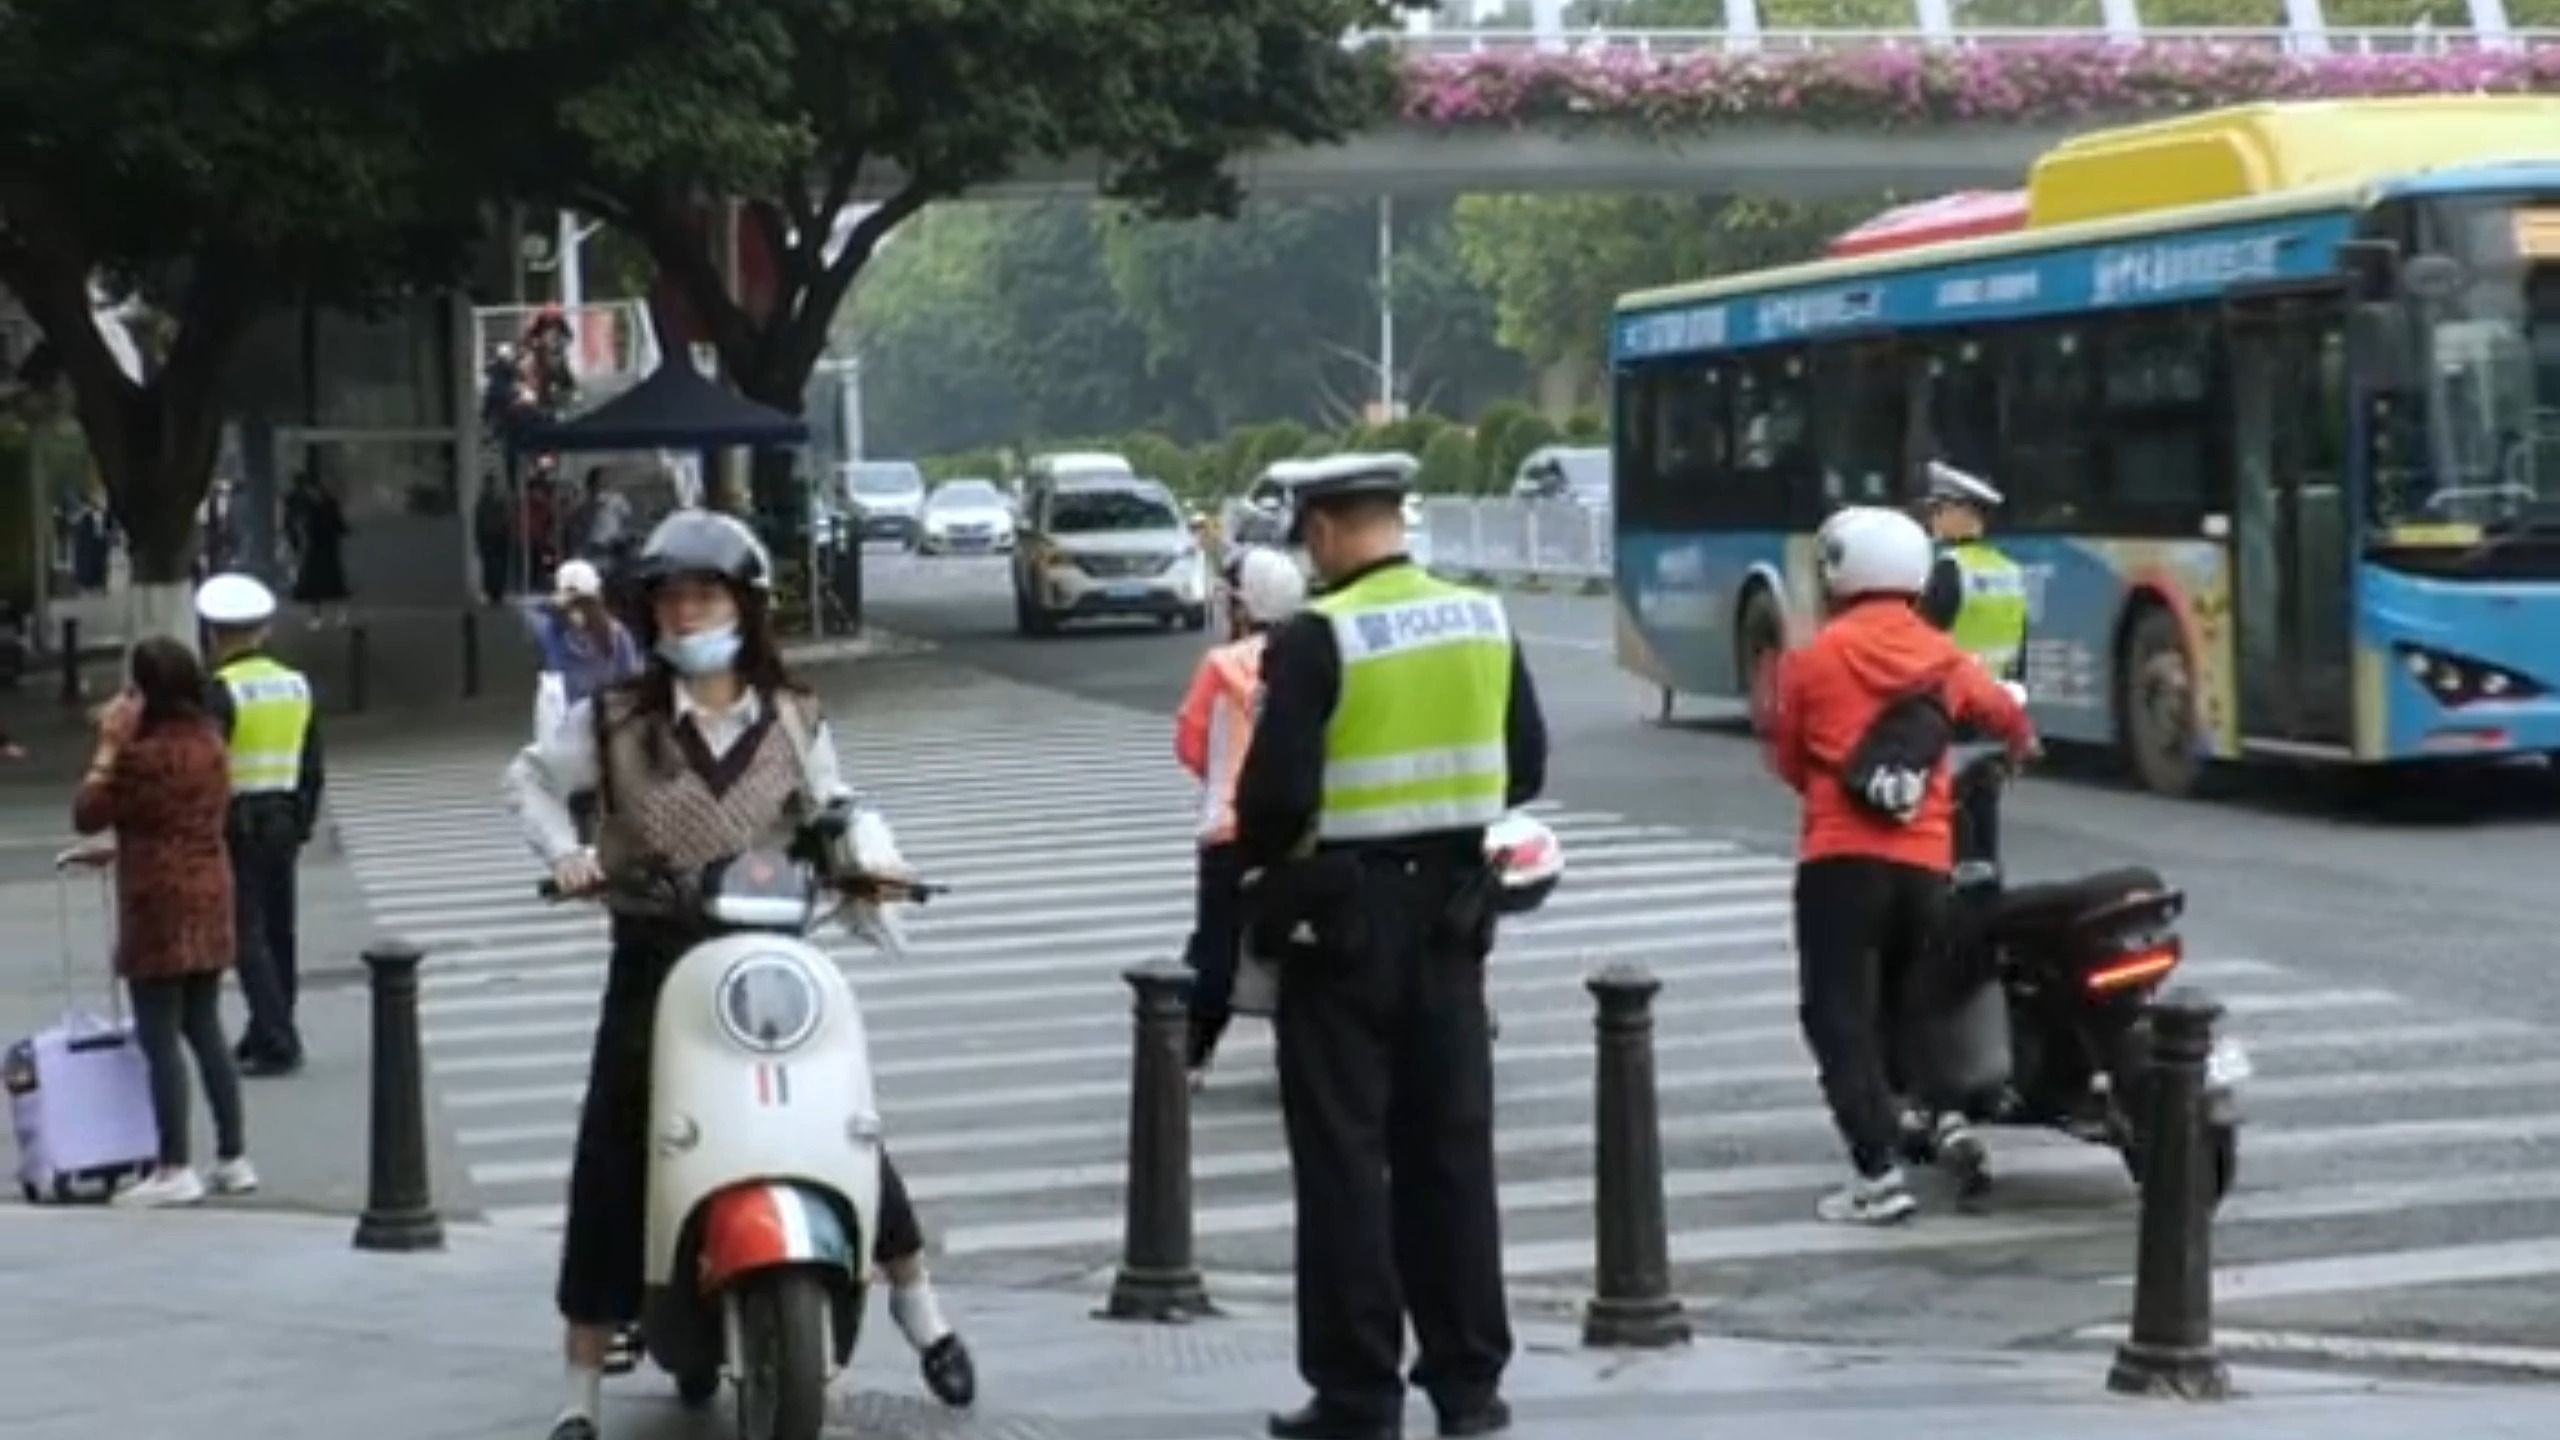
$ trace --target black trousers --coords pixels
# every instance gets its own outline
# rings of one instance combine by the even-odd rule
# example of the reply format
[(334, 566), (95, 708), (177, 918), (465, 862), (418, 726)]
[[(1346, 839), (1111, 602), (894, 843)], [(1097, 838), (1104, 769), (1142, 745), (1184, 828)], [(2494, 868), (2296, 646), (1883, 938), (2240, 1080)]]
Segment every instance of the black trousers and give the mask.
[(1800, 863), (1795, 882), (1795, 925), (1800, 974), (1800, 1019), (1834, 1120), (1861, 1175), (1878, 1176), (1892, 1165), (1900, 1131), (1896, 1059), (1907, 1047), (1898, 1043), (1941, 926), (1948, 879), (1934, 870), (1866, 857), (1835, 857)]
[(298, 990), (297, 872), (300, 840), (274, 825), (233, 826), (228, 838), (233, 873), (238, 980), (250, 1015), (239, 1051), (244, 1055), (291, 1063), (302, 1057), (302, 1042), (295, 1019)]
[[(616, 918), (610, 964), (573, 1159), (556, 1304), (571, 1324), (622, 1325), (639, 1319), (644, 1297), (649, 1090), (654, 1016), (660, 988), (672, 964), (701, 934), (690, 929)], [(873, 1260), (883, 1264), (919, 1253), (925, 1243), (910, 1200), (885, 1150), (881, 1156), (879, 1206), (872, 1246)]]
[(1322, 1399), (1381, 1418), (1400, 1412), (1405, 1384), (1399, 1372), (1408, 1313), (1421, 1350), (1411, 1381), (1445, 1410), (1471, 1408), (1494, 1395), (1513, 1349), (1501, 1263), (1500, 1221), (1492, 1140), (1493, 1080), (1481, 949), (1439, 933), (1455, 882), (1452, 868), (1373, 859), (1362, 862), (1361, 905), (1366, 917), (1366, 952), (1293, 959), (1282, 980), (1276, 1022), (1283, 1108), (1295, 1186), (1297, 1339), (1301, 1375)]
[(1227, 1023), (1242, 939), (1241, 890), (1243, 867), (1233, 844), (1213, 844), (1200, 849), (1197, 865), (1195, 923), (1186, 952), (1186, 962), (1195, 974), (1189, 993), (1189, 1010), (1194, 1035), (1213, 1039)]
[(222, 978), (217, 971), (127, 982), (137, 1040), (146, 1058), (161, 1164), (174, 1168), (191, 1164), (190, 1084), (182, 1048), (191, 1052), (205, 1089), (215, 1125), (218, 1159), (235, 1159), (245, 1152), (243, 1110), (238, 1077), (223, 1038), (219, 1010)]

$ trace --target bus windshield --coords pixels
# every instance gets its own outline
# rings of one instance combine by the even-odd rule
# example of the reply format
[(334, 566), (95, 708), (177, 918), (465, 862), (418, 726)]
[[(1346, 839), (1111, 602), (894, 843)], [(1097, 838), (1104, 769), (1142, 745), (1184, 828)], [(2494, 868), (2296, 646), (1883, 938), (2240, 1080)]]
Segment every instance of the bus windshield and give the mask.
[(2462, 285), (2443, 298), (2412, 298), (2425, 334), (2426, 463), (2377, 480), (2376, 520), (2385, 527), (2441, 525), (2560, 528), (2560, 205), (2518, 205), (2510, 201), (2465, 201), (2442, 206), (2443, 229), (2465, 271)]

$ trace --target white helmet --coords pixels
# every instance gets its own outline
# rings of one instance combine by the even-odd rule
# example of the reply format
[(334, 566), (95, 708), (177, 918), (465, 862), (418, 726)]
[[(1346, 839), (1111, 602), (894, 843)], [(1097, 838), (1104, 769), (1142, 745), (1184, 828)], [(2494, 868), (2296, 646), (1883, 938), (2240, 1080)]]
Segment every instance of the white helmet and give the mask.
[(1824, 585), (1833, 598), (1843, 600), (1871, 593), (1921, 594), (1926, 588), (1935, 557), (1932, 542), (1918, 523), (1899, 510), (1877, 507), (1848, 507), (1830, 517), (1817, 535), (1820, 570)]
[(254, 627), (267, 623), (276, 611), (277, 599), (268, 587), (252, 576), (236, 572), (226, 572), (211, 576), (198, 590), (195, 597), (195, 609), (200, 619), (214, 627), (232, 629)]
[(1276, 626), (1290, 619), (1305, 602), (1307, 586), (1303, 572), (1291, 559), (1275, 550), (1259, 547), (1247, 550), (1235, 566), (1235, 590), (1249, 619), (1262, 626)]

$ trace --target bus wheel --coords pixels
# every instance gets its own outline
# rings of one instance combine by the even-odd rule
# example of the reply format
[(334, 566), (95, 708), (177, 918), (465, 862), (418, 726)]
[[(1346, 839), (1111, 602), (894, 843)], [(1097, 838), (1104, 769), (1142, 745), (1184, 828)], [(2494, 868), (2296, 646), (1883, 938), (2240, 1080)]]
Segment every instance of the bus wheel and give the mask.
[(1766, 673), (1784, 646), (1784, 630), (1776, 604), (1766, 586), (1754, 586), (1742, 607), (1736, 633), (1737, 690), (1747, 699), (1757, 703), (1765, 694), (1771, 677)]
[(2123, 745), (2134, 772), (2146, 788), (2163, 795), (2184, 797), (2195, 790), (2205, 764), (2195, 749), (2195, 692), (2193, 667), (2178, 624), (2168, 609), (2152, 605), (2141, 612), (2128, 630), (2118, 662)]

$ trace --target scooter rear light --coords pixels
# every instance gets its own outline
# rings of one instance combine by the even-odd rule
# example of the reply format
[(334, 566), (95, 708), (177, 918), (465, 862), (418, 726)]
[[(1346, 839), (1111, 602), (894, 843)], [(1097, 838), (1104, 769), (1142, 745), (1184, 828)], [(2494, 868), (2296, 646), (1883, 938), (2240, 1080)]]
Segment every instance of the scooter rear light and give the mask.
[(2085, 978), (2086, 987), (2092, 995), (2105, 995), (2154, 983), (2175, 968), (2182, 960), (2182, 943), (2175, 937), (2113, 958), (2088, 972)]

